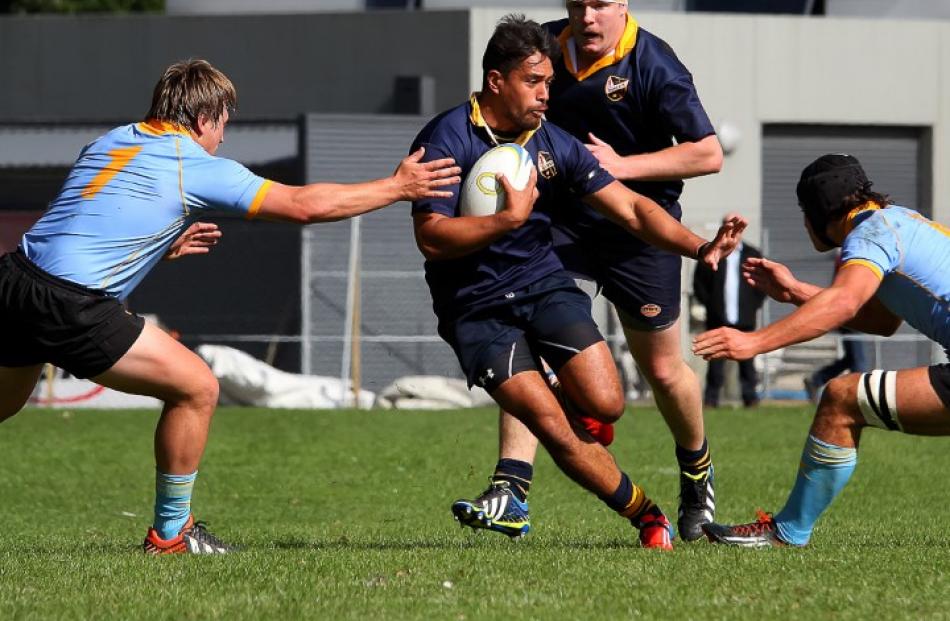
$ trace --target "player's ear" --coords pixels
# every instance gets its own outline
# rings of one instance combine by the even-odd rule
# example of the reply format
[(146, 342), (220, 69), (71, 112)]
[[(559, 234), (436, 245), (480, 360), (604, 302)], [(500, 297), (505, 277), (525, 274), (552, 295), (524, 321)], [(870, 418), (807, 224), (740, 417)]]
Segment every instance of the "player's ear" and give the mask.
[(203, 135), (214, 129), (221, 120), (216, 121), (207, 114), (203, 113), (199, 113), (192, 131), (199, 136)]
[(500, 91), (500, 83), (504, 81), (504, 76), (497, 70), (493, 69), (488, 72), (486, 79), (486, 83), (489, 91), (497, 95)]

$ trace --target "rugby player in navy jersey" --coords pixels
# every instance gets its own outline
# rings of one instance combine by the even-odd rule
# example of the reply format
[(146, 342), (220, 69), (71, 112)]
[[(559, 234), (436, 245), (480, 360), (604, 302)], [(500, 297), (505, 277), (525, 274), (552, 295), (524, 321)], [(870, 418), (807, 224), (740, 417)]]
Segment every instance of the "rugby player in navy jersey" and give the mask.
[[(639, 528), (641, 546), (670, 549), (673, 529), (661, 510), (618, 467), (611, 454), (568, 414), (545, 378), (542, 360), (559, 375), (562, 395), (590, 417), (609, 424), (623, 415), (624, 401), (619, 378), (609, 350), (590, 315), (590, 298), (577, 287), (553, 251), (551, 212), (566, 196), (577, 196), (618, 223), (628, 232), (684, 256), (698, 258), (711, 266), (737, 246), (745, 223), (740, 217), (723, 225), (714, 241), (708, 242), (692, 233), (651, 200), (633, 192), (613, 178), (577, 139), (544, 120), (558, 49), (555, 41), (540, 25), (521, 16), (508, 16), (499, 23), (483, 56), (483, 89), (466, 103), (437, 116), (421, 131), (412, 148), (424, 147), (429, 158), (453, 158), (466, 174), (481, 155), (499, 143), (516, 142), (526, 149), (537, 166), (526, 189), (517, 192), (501, 177), (506, 193), (505, 209), (488, 217), (460, 216), (458, 196), (419, 200), (412, 204), (416, 241), (426, 260), (425, 269), (441, 336), (453, 347), (469, 384), (483, 386), (496, 402), (530, 429), (567, 475)], [(512, 537), (527, 533), (524, 499), (516, 485), (503, 480), (491, 488), (497, 493), (482, 505), (459, 506), (456, 515), (464, 523), (489, 523)]]
[[(422, 150), (404, 159), (391, 177), (365, 183), (288, 186), (259, 177), (237, 162), (215, 156), (237, 96), (233, 84), (225, 75), (201, 59), (172, 64), (155, 86), (151, 108), (144, 121), (118, 127), (84, 147), (51, 207), (23, 237), (17, 250), (0, 257), (0, 422), (18, 413), (32, 392), (45, 362), (51, 362), (77, 376), (123, 392), (153, 396), (165, 402), (155, 433), (156, 493), (154, 519), (142, 547), (149, 554), (221, 554), (231, 550), (191, 516), (192, 491), (218, 398), (218, 382), (204, 361), (169, 335), (124, 308), (122, 302), (160, 260), (210, 252), (222, 234), (215, 225), (197, 220), (214, 211), (306, 224), (348, 218), (402, 200), (449, 196), (459, 170), (451, 161), (434, 158), (421, 164)], [(88, 490), (96, 490), (100, 481), (87, 481)]]
[[(619, 0), (568, 0), (568, 18), (545, 25), (558, 41), (562, 54), (555, 64), (547, 118), (582, 141), (608, 172), (630, 189), (653, 200), (678, 221), (682, 214), (678, 200), (686, 178), (718, 172), (722, 163), (721, 147), (687, 70), (667, 43), (640, 27), (627, 10), (627, 3)], [(680, 473), (680, 503), (677, 527), (683, 539), (694, 540), (702, 537), (701, 525), (714, 519), (713, 468), (704, 429), (699, 380), (683, 358), (680, 334), (681, 256), (645, 239), (631, 239), (624, 229), (584, 204), (568, 201), (554, 214), (555, 251), (573, 277), (593, 282), (616, 307), (629, 349), (651, 388), (658, 407), (674, 437)], [(525, 494), (531, 484), (537, 440), (516, 418), (503, 412), (500, 421), (500, 455), (491, 480), (515, 483)], [(585, 417), (584, 425), (603, 444), (613, 440), (613, 427)], [(468, 502), (481, 505), (494, 493), (488, 489), (487, 495)]]

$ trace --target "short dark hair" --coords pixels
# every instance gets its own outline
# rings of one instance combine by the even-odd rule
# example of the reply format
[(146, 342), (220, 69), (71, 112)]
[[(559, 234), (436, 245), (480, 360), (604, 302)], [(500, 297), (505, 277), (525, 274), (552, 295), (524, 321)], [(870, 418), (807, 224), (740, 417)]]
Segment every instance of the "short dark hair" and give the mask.
[(521, 14), (509, 14), (501, 19), (488, 43), (482, 60), (483, 78), (483, 90), (486, 86), (488, 73), (493, 70), (505, 75), (535, 53), (539, 53), (555, 62), (560, 55), (560, 48), (556, 40), (543, 26)]

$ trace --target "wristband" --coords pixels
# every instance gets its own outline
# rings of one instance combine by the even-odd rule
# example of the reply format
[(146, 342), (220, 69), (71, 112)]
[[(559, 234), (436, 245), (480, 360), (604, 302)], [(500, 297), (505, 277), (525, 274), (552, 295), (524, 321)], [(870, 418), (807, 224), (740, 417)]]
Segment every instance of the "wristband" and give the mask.
[(704, 256), (711, 246), (713, 242), (707, 241), (699, 246), (696, 251), (696, 261), (702, 261)]

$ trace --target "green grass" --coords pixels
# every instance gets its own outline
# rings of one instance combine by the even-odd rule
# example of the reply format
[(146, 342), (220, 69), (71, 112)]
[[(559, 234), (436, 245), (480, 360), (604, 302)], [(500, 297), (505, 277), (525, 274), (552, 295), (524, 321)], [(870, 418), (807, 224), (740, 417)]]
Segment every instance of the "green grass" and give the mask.
[[(947, 441), (867, 432), (855, 477), (818, 527), (810, 548), (752, 551), (715, 547), (704, 542), (680, 545), (670, 554), (638, 549), (634, 530), (558, 472), (546, 455), (540, 458), (531, 499), (534, 531), (522, 542), (457, 528), (447, 508), (454, 498), (481, 492), (495, 458), (495, 414), (488, 410), (452, 412), (291, 412), (221, 409), (196, 487), (194, 510), (223, 539), (247, 546), (242, 554), (226, 557), (147, 558), (136, 549), (150, 523), (153, 481), (150, 437), (156, 413), (27, 411), (0, 426), (0, 619), (463, 619), (774, 618), (829, 619), (948, 618), (950, 585), (950, 516), (944, 479), (950, 463)], [(717, 470), (719, 517), (725, 521), (750, 521), (755, 507), (777, 510), (790, 489), (811, 413), (803, 407), (707, 412), (707, 424)], [(622, 467), (671, 513), (675, 512), (677, 487), (671, 438), (654, 409), (636, 408), (620, 423), (614, 450)]]

